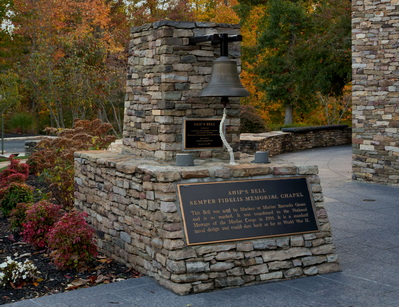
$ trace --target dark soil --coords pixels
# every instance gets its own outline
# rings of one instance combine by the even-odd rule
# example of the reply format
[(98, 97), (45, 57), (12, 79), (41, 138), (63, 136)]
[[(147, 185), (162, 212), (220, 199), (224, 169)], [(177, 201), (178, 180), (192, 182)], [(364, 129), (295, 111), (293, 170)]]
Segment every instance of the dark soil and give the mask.
[[(140, 276), (138, 272), (100, 254), (85, 272), (79, 272), (75, 270), (59, 270), (51, 263), (46, 250), (37, 250), (30, 245), (24, 242), (19, 234), (11, 231), (9, 221), (0, 214), (0, 263), (4, 262), (9, 255), (15, 261), (23, 262), (27, 259), (33, 262), (40, 272), (39, 281), (33, 281), (25, 282), (18, 284), (9, 284), (5, 287), (0, 287), (0, 305), (37, 297), (69, 291), (76, 289), (95, 286), (99, 284), (110, 283)], [(35, 180), (31, 176), (28, 183), (32, 185)], [(36, 185), (42, 185), (43, 183), (37, 182)]]

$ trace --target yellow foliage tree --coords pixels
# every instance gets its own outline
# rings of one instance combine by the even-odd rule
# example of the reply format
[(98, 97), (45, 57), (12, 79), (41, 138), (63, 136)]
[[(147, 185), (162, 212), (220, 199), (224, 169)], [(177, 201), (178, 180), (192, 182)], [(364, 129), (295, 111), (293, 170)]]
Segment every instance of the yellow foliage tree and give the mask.
[(207, 21), (219, 23), (223, 23), (238, 24), (240, 20), (235, 11), (234, 10), (234, 6), (238, 5), (238, 0), (188, 0), (193, 8), (195, 20), (200, 21)]

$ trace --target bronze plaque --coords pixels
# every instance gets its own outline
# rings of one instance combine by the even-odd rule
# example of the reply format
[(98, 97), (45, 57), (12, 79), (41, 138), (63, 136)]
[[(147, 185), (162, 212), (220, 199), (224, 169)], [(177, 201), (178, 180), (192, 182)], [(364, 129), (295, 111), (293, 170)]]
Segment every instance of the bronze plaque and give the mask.
[(306, 177), (292, 177), (286, 178), (236, 181), (184, 184), (178, 184), (178, 190), (185, 233), (188, 245), (202, 244), (229, 241), (317, 232), (319, 228), (309, 187)]
[(195, 149), (218, 148), (223, 148), (223, 143), (220, 137), (219, 131), (220, 119), (196, 119), (192, 120), (188, 119), (184, 121), (184, 149)]

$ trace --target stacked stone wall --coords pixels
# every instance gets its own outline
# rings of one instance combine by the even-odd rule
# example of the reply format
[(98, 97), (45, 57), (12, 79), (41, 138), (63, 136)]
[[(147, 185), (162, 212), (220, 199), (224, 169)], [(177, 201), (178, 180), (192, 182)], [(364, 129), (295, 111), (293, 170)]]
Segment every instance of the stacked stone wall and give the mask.
[(293, 128), (287, 128), (282, 131), (275, 131), (266, 133), (254, 134), (245, 133), (240, 136), (240, 151), (249, 154), (253, 154), (257, 151), (269, 151), (269, 155), (272, 156), (287, 152), (297, 151), (319, 147), (324, 147), (351, 144), (351, 129), (345, 125), (336, 125), (332, 126), (305, 127)]
[[(223, 33), (231, 35), (239, 35), (239, 27), (234, 25), (207, 23), (162, 21), (131, 29), (132, 37), (129, 49), (130, 53), (128, 61), (129, 66), (125, 107), (123, 139), (124, 152), (138, 156), (160, 160), (173, 160), (177, 153), (183, 152), (183, 125), (184, 119), (221, 119), (223, 115), (223, 106), (220, 102), (220, 98), (199, 97), (199, 93), (207, 84), (210, 78), (213, 60), (220, 56), (219, 48), (207, 42), (190, 45), (188, 38)], [(231, 98), (227, 107), (226, 138), (238, 157), (240, 120), (239, 115), (239, 99)], [(192, 151), (193, 157), (209, 158), (230, 159), (224, 148), (208, 150), (198, 150)], [(239, 55), (240, 57), (239, 42), (229, 44), (229, 57), (236, 60), (240, 66)]]
[[(76, 153), (75, 157), (76, 207), (89, 214), (88, 220), (98, 231), (98, 246), (106, 255), (133, 267), (142, 273), (154, 277), (161, 284), (179, 294), (187, 294), (271, 281), (277, 281), (338, 271), (339, 266), (326, 211), (324, 206), (317, 166), (296, 166), (281, 164), (253, 164), (247, 163), (236, 165), (196, 161), (199, 166), (187, 167), (178, 167), (165, 163), (158, 163), (153, 160), (138, 159), (131, 156), (102, 151)], [(184, 234), (176, 184), (181, 183), (190, 183), (290, 177), (303, 176), (308, 177), (316, 214), (320, 227), (320, 232), (267, 238), (188, 246)]]
[(370, 181), (380, 183), (399, 184), (399, 66), (398, 45), (399, 37), (399, 0), (370, 0), (368, 1), (352, 1), (352, 8), (353, 82), (353, 166), (354, 179), (365, 181)]

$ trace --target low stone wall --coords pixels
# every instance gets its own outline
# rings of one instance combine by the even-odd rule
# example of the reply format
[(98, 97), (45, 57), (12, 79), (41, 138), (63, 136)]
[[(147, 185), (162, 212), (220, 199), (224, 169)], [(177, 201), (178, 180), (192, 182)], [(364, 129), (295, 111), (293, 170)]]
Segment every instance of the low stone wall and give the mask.
[[(181, 295), (270, 281), (275, 281), (332, 272), (340, 270), (331, 233), (330, 225), (324, 205), (317, 166), (296, 166), (284, 164), (260, 164), (242, 163), (238, 165), (233, 165), (195, 160), (196, 166), (188, 167), (177, 167), (172, 165), (104, 151), (76, 152), (75, 159), (75, 204), (77, 208), (89, 214), (88, 220), (98, 232), (98, 244), (102, 252), (108, 256), (135, 268), (140, 272), (153, 277), (162, 285)], [(320, 228), (319, 232), (267, 238), (188, 246), (185, 240), (176, 184), (181, 183), (190, 183), (288, 177), (307, 176), (309, 180), (317, 218)]]
[(300, 127), (290, 128), (283, 128), (282, 131), (274, 131), (266, 133), (253, 134), (245, 133), (240, 135), (240, 151), (244, 153), (252, 154), (258, 151), (269, 151), (271, 156), (280, 154), (286, 152), (290, 152), (319, 147), (323, 147), (340, 145), (351, 144), (351, 129), (346, 125), (330, 125), (328, 126)]

